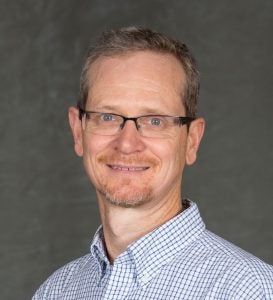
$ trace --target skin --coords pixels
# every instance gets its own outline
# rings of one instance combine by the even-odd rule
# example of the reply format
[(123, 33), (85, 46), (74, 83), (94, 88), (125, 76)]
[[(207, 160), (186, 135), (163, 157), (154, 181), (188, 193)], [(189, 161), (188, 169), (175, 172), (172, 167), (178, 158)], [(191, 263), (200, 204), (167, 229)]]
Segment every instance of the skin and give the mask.
[[(70, 106), (69, 113), (69, 119), (74, 139), (76, 154), (83, 157), (84, 165), (87, 173), (96, 190), (102, 223), (106, 249), (110, 262), (113, 263), (116, 257), (126, 249), (128, 245), (169, 220), (183, 210), (181, 199), (181, 185), (184, 166), (194, 164), (197, 152), (204, 130), (204, 120), (199, 118), (192, 122), (188, 132), (186, 126), (177, 127), (177, 136), (165, 138), (152, 138), (142, 137), (137, 130), (134, 122), (128, 121), (122, 131), (114, 136), (101, 136), (85, 132), (78, 117), (78, 110)], [(93, 63), (89, 72), (89, 78), (90, 88), (87, 102), (86, 110), (117, 113), (129, 117), (133, 117), (148, 114), (164, 114), (176, 116), (185, 116), (185, 109), (181, 100), (181, 90), (185, 84), (185, 74), (182, 67), (175, 57), (165, 54), (159, 54), (149, 51), (142, 51), (120, 56), (101, 58)], [(119, 167), (130, 168), (125, 170)]]

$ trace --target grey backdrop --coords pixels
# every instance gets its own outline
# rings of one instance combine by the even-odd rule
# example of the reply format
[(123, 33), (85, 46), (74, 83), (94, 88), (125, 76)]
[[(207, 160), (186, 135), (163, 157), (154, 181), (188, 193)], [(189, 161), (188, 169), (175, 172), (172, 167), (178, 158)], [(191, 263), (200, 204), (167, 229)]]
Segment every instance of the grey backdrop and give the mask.
[(54, 270), (65, 263), (88, 252), (90, 240), (99, 222), (94, 192), (87, 179), (80, 160), (74, 154), (72, 141), (67, 120), (67, 107), (77, 101), (79, 77), (84, 55), (89, 42), (105, 28), (115, 28), (134, 24), (148, 26), (182, 40), (188, 44), (198, 59), (201, 72), (200, 114), (207, 119), (207, 129), (196, 165), (186, 170), (183, 195), (197, 201), (208, 228), (272, 264), (273, 260), (273, 217), (273, 182), (273, 141), (272, 32), (273, 0), (213, 1), (163, 1), (109, 1), (103, 0), (91, 1), (67, 0), (63, 1), (41, 0), (0, 0), (0, 16), (1, 90), (0, 113), (0, 135), (1, 139), (0, 158), (1, 169), (0, 178), (1, 195), (0, 226), (1, 235), (0, 250), (0, 299), (29, 299), (40, 283)]

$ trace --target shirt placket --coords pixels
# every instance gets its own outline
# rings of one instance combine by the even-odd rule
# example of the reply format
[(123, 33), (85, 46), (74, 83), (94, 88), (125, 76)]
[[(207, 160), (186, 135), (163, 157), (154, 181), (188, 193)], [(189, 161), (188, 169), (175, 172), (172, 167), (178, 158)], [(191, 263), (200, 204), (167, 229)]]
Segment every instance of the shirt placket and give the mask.
[(134, 289), (134, 284), (135, 280), (134, 277), (134, 272), (131, 265), (129, 264), (115, 263), (115, 264), (109, 267), (108, 281), (106, 286), (106, 290), (103, 299), (106, 300), (111, 300), (115, 299), (116, 300), (127, 299), (128, 293)]

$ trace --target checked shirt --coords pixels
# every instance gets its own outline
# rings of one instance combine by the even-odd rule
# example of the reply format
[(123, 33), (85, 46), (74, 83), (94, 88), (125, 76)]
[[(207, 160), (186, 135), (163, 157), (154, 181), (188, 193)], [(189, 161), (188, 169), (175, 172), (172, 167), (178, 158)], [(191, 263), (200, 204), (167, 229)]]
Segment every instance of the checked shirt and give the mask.
[(127, 299), (132, 300), (173, 300), (177, 299), (204, 300), (210, 299), (225, 300), (261, 300), (273, 300), (273, 267), (263, 262), (257, 258), (219, 237), (207, 230), (201, 218), (196, 204), (189, 201), (189, 207), (180, 214), (135, 242), (128, 246), (127, 250), (118, 256), (112, 266), (106, 256), (102, 240), (103, 234), (101, 226), (97, 231), (91, 245), (91, 252), (85, 256), (71, 262), (55, 272), (49, 278), (38, 290), (32, 300), (111, 300)]

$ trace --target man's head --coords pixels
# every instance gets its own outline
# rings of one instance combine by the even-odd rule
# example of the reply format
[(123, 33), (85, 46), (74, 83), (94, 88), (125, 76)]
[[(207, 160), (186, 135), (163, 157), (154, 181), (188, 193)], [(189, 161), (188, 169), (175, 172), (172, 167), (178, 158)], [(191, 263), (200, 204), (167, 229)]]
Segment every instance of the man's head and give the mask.
[[(142, 41), (135, 42), (135, 49), (121, 51), (121, 47), (110, 47), (109, 41), (110, 37), (104, 36), (102, 44), (108, 47), (94, 47), (92, 54), (88, 59), (83, 72), (83, 93), (81, 108), (92, 113), (84, 113), (79, 119), (79, 111), (75, 108), (70, 108), (69, 117), (75, 143), (75, 150), (78, 155), (83, 157), (85, 168), (89, 177), (96, 189), (99, 199), (105, 199), (111, 204), (126, 207), (138, 207), (179, 201), (182, 173), (185, 164), (191, 164), (195, 161), (197, 151), (204, 129), (204, 119), (196, 118), (188, 128), (179, 123), (177, 117), (196, 116), (196, 103), (198, 91), (198, 76), (193, 60), (186, 47), (159, 34), (148, 30), (128, 29), (119, 31), (118, 35), (133, 35)], [(143, 39), (150, 39), (154, 45), (158, 44), (166, 50), (154, 50), (140, 45), (144, 43)], [(116, 127), (115, 118), (119, 115), (129, 118), (122, 128)], [(152, 115), (157, 117), (147, 118), (141, 124), (133, 121), (140, 116)], [(167, 115), (168, 121), (166, 127), (161, 127), (162, 115)], [(187, 58), (185, 63), (182, 59), (182, 51)], [(180, 45), (178, 50), (173, 50), (174, 44)], [(179, 59), (173, 53), (181, 54)], [(172, 49), (172, 54), (164, 48)], [(111, 125), (118, 129), (112, 131)], [(184, 64), (189, 67), (186, 72)], [(189, 78), (194, 78), (192, 83)], [(116, 35), (112, 31), (111, 36)], [(190, 86), (192, 91), (188, 92)]]
[(80, 99), (78, 103), (78, 106), (84, 109), (88, 98), (88, 93), (90, 88), (89, 73), (90, 68), (93, 62), (99, 58), (106, 57), (120, 56), (139, 51), (150, 51), (161, 54), (168, 54), (174, 56), (181, 64), (186, 76), (185, 86), (181, 86), (181, 102), (182, 100), (186, 111), (186, 115), (190, 117), (197, 117), (197, 100), (199, 92), (199, 76), (195, 60), (193, 56), (186, 45), (176, 40), (170, 38), (162, 34), (149, 29), (132, 27), (117, 30), (113, 30), (105, 32), (98, 41), (96, 45), (89, 48), (86, 61), (83, 68), (80, 87)]

